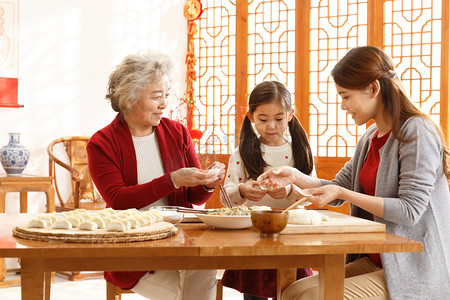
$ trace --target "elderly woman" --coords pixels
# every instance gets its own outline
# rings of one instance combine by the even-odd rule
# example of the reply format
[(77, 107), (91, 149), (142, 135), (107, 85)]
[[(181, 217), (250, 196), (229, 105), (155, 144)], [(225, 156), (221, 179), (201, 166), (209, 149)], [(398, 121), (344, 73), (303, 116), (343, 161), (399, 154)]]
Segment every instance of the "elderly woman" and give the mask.
[[(200, 164), (194, 149), (188, 130), (181, 124), (163, 117), (163, 113), (166, 108), (171, 83), (169, 77), (172, 65), (168, 57), (162, 55), (140, 54), (127, 56), (110, 75), (108, 91), (106, 98), (110, 100), (112, 107), (118, 114), (111, 124), (95, 133), (91, 138), (87, 147), (90, 172), (96, 186), (110, 208), (117, 209), (127, 209), (131, 208), (144, 209), (158, 205), (171, 205), (188, 207), (205, 203), (211, 196), (214, 189), (222, 180), (225, 174), (225, 166), (215, 161), (212, 166), (221, 170), (218, 174), (200, 169)], [(142, 296), (153, 299), (211, 299), (215, 298), (216, 270), (174, 270), (173, 271), (127, 272), (105, 272), (105, 279), (123, 289), (131, 289)]]

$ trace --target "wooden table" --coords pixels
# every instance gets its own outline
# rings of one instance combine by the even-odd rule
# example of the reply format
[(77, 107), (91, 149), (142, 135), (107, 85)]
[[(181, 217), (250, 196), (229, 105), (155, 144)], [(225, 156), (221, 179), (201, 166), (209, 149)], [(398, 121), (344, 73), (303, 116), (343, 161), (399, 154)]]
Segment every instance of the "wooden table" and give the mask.
[(6, 193), (11, 192), (20, 192), (20, 213), (27, 213), (27, 193), (31, 191), (34, 192), (43, 192), (46, 194), (47, 204), (47, 212), (55, 212), (55, 194), (54, 189), (52, 183), (52, 177), (44, 176), (40, 176), (28, 175), (24, 174), (21, 176), (6, 176), (6, 174), (0, 174), (0, 213), (5, 213), (5, 201)]
[(201, 223), (179, 224), (180, 231), (176, 236), (161, 240), (144, 242), (113, 244), (80, 244), (39, 242), (12, 237), (11, 230), (14, 226), (36, 216), (15, 214), (0, 219), (0, 257), (21, 257), (22, 299), (31, 300), (49, 298), (44, 292), (44, 285), (49, 283), (50, 271), (76, 270), (83, 271), (114, 270), (118, 271), (137, 270), (194, 269), (256, 269), (275, 268), (279, 270), (278, 297), (287, 285), (294, 281), (296, 267), (317, 267), (319, 271), (319, 278), (321, 285), (321, 299), (343, 299), (344, 285), (344, 258), (346, 253), (409, 252), (419, 252), (423, 250), (423, 244), (412, 240), (384, 232), (371, 233), (306, 234), (282, 235), (277, 239), (261, 238), (258, 232), (252, 229), (238, 230), (213, 230)]
[[(5, 205), (6, 193), (11, 192), (20, 192), (20, 213), (27, 213), (28, 202), (27, 201), (27, 193), (31, 191), (36, 192), (43, 192), (46, 194), (47, 206), (47, 212), (55, 212), (55, 194), (52, 182), (52, 177), (28, 175), (24, 174), (20, 176), (8, 176), (5, 174), (0, 174), (0, 213), (5, 213)], [(4, 258), (0, 257), (0, 286), (6, 287), (12, 284), (21, 283), (17, 280), (4, 282), (3, 280), (6, 275), (6, 268)]]

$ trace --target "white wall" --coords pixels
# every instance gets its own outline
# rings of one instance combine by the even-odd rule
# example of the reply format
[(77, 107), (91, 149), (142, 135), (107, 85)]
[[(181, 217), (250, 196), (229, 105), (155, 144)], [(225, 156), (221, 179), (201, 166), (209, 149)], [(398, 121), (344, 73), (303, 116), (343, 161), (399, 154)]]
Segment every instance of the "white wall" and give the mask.
[[(48, 158), (46, 147), (55, 138), (72, 135), (90, 135), (111, 122), (115, 115), (108, 102), (104, 99), (109, 74), (125, 55), (148, 49), (169, 54), (173, 57), (177, 70), (172, 88), (175, 96), (182, 97), (185, 89), (185, 66), (187, 23), (183, 15), (184, 0), (33, 0), (19, 0), (19, 104), (23, 104), (24, 108), (0, 108), (0, 147), (8, 143), (8, 132), (22, 132), (21, 142), (31, 150), (31, 157), (24, 173), (31, 174), (48, 175)], [(28, 212), (45, 212), (45, 200), (44, 193), (29, 193)], [(6, 213), (19, 213), (18, 193), (7, 193)], [(0, 174), (5, 172), (0, 165)]]

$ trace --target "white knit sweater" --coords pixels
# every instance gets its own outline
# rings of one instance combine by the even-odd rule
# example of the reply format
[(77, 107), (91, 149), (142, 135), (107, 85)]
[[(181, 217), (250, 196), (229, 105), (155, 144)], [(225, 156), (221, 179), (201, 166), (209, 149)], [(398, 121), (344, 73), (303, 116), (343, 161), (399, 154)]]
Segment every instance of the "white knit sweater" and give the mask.
[[(224, 184), (225, 189), (230, 197), (233, 206), (243, 205), (250, 206), (258, 205), (259, 206), (269, 206), (273, 208), (286, 208), (300, 198), (294, 193), (290, 193), (287, 198), (281, 199), (275, 199), (268, 195), (264, 196), (260, 201), (251, 201), (241, 197), (239, 190), (239, 185), (253, 179), (248, 179), (248, 174), (245, 168), (239, 152), (239, 148), (235, 148), (229, 159), (228, 168)], [(294, 166), (294, 160), (292, 154), (292, 145), (290, 141), (280, 146), (268, 146), (261, 143), (261, 150), (263, 153), (263, 158), (268, 165), (264, 170), (265, 171), (275, 167), (286, 166)], [(314, 169), (311, 175), (315, 177), (315, 173)], [(224, 204), (226, 203), (221, 199)]]

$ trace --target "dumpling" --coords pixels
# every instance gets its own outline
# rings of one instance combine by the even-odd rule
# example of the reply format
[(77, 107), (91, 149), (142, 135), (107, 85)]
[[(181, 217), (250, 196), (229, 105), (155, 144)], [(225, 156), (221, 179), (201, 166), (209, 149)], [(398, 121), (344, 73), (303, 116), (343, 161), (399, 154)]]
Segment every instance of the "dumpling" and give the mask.
[(139, 220), (140, 226), (141, 227), (143, 227), (147, 225), (148, 224), (147, 220), (140, 215), (136, 215), (132, 217), (137, 220), (138, 222)]
[(66, 219), (58, 219), (52, 224), (52, 228), (57, 229), (71, 229), (72, 227), (72, 223)]
[(47, 227), (47, 222), (45, 220), (37, 218), (30, 220), (27, 227), (34, 228), (43, 228)]
[(79, 229), (82, 230), (87, 230), (92, 231), (97, 230), (98, 227), (96, 223), (94, 222), (88, 221), (84, 221), (84, 222), (80, 224)]
[(46, 221), (48, 225), (52, 225), (56, 220), (56, 217), (50, 214), (44, 214), (46, 215), (42, 215), (37, 218), (40, 219), (41, 219)]
[(110, 212), (109, 212), (105, 210), (99, 210), (97, 211), (96, 211), (92, 214), (95, 216), (105, 217), (110, 215)]
[(146, 225), (150, 225), (156, 223), (157, 221), (156, 217), (152, 214), (142, 214), (141, 217), (142, 218), (146, 221)]
[(138, 221), (135, 217), (130, 216), (127, 220), (130, 224), (131, 225), (131, 229), (136, 229), (141, 227), (141, 224), (139, 220)]
[(102, 229), (106, 227), (106, 225), (103, 219), (99, 217), (90, 217), (92, 218), (88, 220), (91, 222), (93, 222), (97, 224), (98, 229)]
[(155, 209), (151, 209), (143, 213), (143, 215), (148, 214), (148, 215), (152, 215), (156, 217), (156, 222), (160, 222), (163, 221), (163, 217), (161, 213), (157, 210)]
[(90, 219), (91, 217), (91, 215), (87, 212), (82, 212), (76, 215), (84, 220), (82, 221), (86, 221)]
[(121, 221), (116, 220), (111, 222), (107, 225), (106, 230), (109, 231), (125, 232), (126, 230), (125, 226), (124, 225)]
[(127, 219), (122, 218), (118, 218), (118, 221), (122, 222), (125, 227), (126, 230), (130, 230), (131, 228), (131, 224), (129, 220)]
[(317, 225), (322, 223), (322, 215), (319, 213), (313, 210), (299, 209), (296, 209), (289, 211), (289, 216), (288, 223), (292, 224), (309, 225)]
[(72, 227), (78, 228), (79, 226), (83, 221), (82, 219), (81, 221), (81, 218), (75, 215), (70, 215), (67, 219), (72, 225)]

